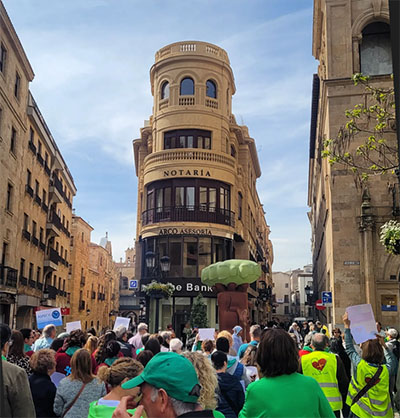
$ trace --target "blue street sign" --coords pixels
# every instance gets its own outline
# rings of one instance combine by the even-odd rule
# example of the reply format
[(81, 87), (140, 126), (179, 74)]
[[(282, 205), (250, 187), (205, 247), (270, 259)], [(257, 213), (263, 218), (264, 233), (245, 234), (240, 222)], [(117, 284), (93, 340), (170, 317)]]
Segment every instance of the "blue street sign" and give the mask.
[(322, 294), (322, 301), (324, 305), (331, 304), (332, 304), (332, 292), (327, 291), (323, 291)]
[(129, 283), (129, 289), (137, 289), (138, 287), (138, 281), (136, 280), (130, 280)]

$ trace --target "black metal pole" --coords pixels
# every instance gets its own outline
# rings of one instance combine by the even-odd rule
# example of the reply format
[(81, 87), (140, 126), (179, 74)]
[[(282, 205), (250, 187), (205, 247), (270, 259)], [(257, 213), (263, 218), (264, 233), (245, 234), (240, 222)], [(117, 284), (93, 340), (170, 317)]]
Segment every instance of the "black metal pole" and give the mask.
[(391, 37), (392, 60), (395, 103), (396, 130), (398, 149), (398, 167), (396, 173), (400, 184), (400, 130), (399, 128), (400, 114), (400, 56), (399, 52), (400, 46), (400, 7), (400, 0), (389, 0), (390, 25)]
[(156, 297), (156, 309), (155, 326), (155, 333), (158, 333), (159, 323), (159, 302), (160, 298), (158, 297)]

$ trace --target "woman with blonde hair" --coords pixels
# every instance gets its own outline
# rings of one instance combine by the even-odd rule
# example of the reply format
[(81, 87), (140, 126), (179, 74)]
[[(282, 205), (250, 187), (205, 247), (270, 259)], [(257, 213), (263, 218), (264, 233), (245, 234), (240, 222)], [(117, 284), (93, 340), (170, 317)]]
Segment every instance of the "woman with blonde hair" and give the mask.
[(98, 344), (98, 337), (92, 335), (92, 336), (89, 337), (84, 347), (91, 355), (96, 351)]
[(200, 396), (198, 402), (202, 407), (204, 409), (210, 409), (215, 410), (218, 404), (217, 398), (216, 391), (218, 387), (218, 380), (216, 371), (209, 360), (200, 352), (183, 352), (182, 356), (186, 357), (193, 365), (196, 371), (198, 378), (200, 386), (201, 384)]
[(57, 390), (54, 402), (54, 412), (59, 416), (65, 418), (86, 417), (88, 414), (90, 403), (100, 398), (106, 394), (105, 384), (96, 379), (92, 372), (92, 366), (91, 357), (88, 351), (84, 349), (78, 349), (73, 355), (71, 361), (71, 373), (68, 377), (61, 380)]
[[(136, 396), (140, 390), (138, 387), (131, 389), (122, 389), (121, 385), (125, 382), (141, 374), (144, 368), (141, 363), (128, 357), (117, 359), (110, 367), (101, 366), (98, 372), (98, 378), (106, 384), (110, 388), (110, 392), (105, 396), (96, 401), (92, 402), (90, 406), (88, 418), (96, 418), (100, 417), (105, 418), (111, 418), (114, 411), (124, 396)], [(134, 410), (128, 410), (129, 413), (133, 414)]]

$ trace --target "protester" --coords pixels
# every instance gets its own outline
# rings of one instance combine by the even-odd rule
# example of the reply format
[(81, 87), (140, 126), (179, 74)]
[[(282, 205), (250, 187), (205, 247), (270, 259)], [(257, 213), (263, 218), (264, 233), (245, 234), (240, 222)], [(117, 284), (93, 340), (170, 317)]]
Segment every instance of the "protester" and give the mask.
[(78, 349), (73, 355), (71, 361), (71, 375), (61, 380), (57, 389), (54, 404), (54, 411), (57, 416), (63, 415), (64, 418), (68, 418), (87, 417), (89, 409), (90, 403), (100, 398), (106, 394), (106, 389), (104, 383), (96, 379), (92, 372), (92, 366), (91, 357), (87, 350), (83, 349)]
[(35, 339), (35, 331), (29, 328), (23, 328), (19, 330), (22, 334), (24, 339), (24, 351), (27, 356), (30, 357), (33, 353), (32, 347)]
[(135, 351), (143, 347), (144, 345), (142, 342), (142, 336), (148, 332), (148, 328), (147, 324), (143, 323), (140, 323), (137, 328), (137, 332), (135, 336), (130, 339), (129, 342)]
[(154, 337), (150, 337), (146, 343), (144, 347), (144, 350), (150, 350), (153, 354), (154, 355), (158, 354), (161, 350), (161, 347), (158, 339)]
[(172, 338), (170, 342), (170, 350), (171, 352), (175, 352), (179, 354), (183, 353), (182, 352), (183, 343), (180, 339), (176, 338)]
[(343, 340), (341, 330), (338, 328), (334, 328), (333, 331), (333, 336), (330, 341), (330, 351), (335, 354), (339, 355), (345, 368), (346, 374), (349, 380), (350, 380), (351, 376), (351, 362), (349, 357), (346, 352), (343, 344)]
[(90, 335), (84, 347), (91, 355), (96, 351), (98, 344), (98, 337), (91, 335)]
[(208, 357), (210, 357), (215, 348), (215, 344), (213, 340), (211, 340), (207, 339), (203, 341), (201, 345), (201, 350), (204, 355)]
[(119, 358), (120, 350), (121, 349), (120, 345), (117, 341), (113, 340), (112, 340), (108, 342), (103, 351), (103, 356), (98, 360), (100, 360), (100, 364), (98, 364), (95, 370), (95, 374), (97, 375), (99, 369), (104, 366), (109, 367)]
[(300, 348), (302, 341), (301, 332), (300, 334), (300, 329), (299, 325), (295, 322), (294, 321), (288, 331), (290, 333), (288, 334), (293, 334), (295, 339), (296, 345)]
[[(351, 324), (347, 312), (343, 315), (343, 319), (345, 330), (345, 337), (346, 351), (354, 367), (354, 372), (350, 384), (346, 403), (350, 406), (351, 413), (358, 417), (373, 416), (393, 417), (393, 412), (389, 392), (389, 376), (395, 373), (396, 360), (391, 352), (387, 350), (382, 335), (376, 334), (378, 339), (370, 339), (361, 344), (362, 353), (361, 357), (356, 351), (353, 344), (353, 339), (350, 326)], [(361, 390), (368, 385), (368, 391), (361, 396)]]
[(392, 401), (394, 392), (395, 394), (396, 388), (397, 372), (398, 368), (400, 351), (400, 344), (398, 340), (397, 341), (398, 335), (398, 331), (392, 327), (387, 330), (387, 337), (386, 346), (392, 353), (395, 358), (397, 363), (396, 368), (396, 373), (390, 376), (389, 383), (389, 388)]
[(219, 337), (216, 342), (216, 349), (223, 352), (228, 355), (227, 373), (235, 376), (241, 381), (242, 381), (246, 388), (251, 382), (250, 378), (248, 376), (245, 366), (238, 361), (236, 357), (231, 356), (228, 354), (229, 350), (229, 341), (224, 337)]
[(385, 338), (386, 337), (386, 333), (385, 332), (382, 328), (382, 326), (381, 322), (377, 321), (379, 322), (376, 322), (377, 334)]
[(20, 367), (25, 370), (25, 371), (29, 377), (33, 373), (29, 363), (30, 358), (25, 354), (24, 349), (24, 340), (23, 336), (21, 332), (13, 329), (11, 336), (9, 344), (9, 349), (7, 357), (7, 361)]
[(168, 324), (166, 328), (167, 331), (170, 332), (171, 336), (171, 340), (173, 338), (176, 338), (176, 334), (173, 328), (172, 324)]
[(92, 327), (88, 329), (87, 332), (88, 335), (96, 337), (97, 335), (96, 330)]
[(246, 343), (241, 345), (237, 354), (240, 360), (241, 357), (242, 358), (246, 349), (249, 344), (256, 346), (257, 346), (260, 340), (261, 334), (261, 327), (258, 325), (252, 325), (250, 328), (250, 339), (251, 339), (250, 343)]
[(187, 322), (184, 327), (182, 331), (182, 340), (185, 346), (189, 338), (192, 333), (192, 329), (189, 322)]
[(314, 351), (313, 350), (311, 346), (312, 336), (313, 335), (312, 333), (308, 333), (305, 337), (304, 342), (302, 349), (300, 349), (298, 353), (300, 358), (305, 355), (309, 354)]
[(233, 342), (234, 342), (232, 334), (229, 331), (223, 330), (224, 331), (220, 331), (217, 335), (217, 339), (220, 337), (225, 337), (229, 342), (229, 352), (228, 354), (232, 356), (237, 356), (237, 351), (234, 350), (233, 346)]
[(163, 352), (170, 351), (170, 349), (169, 344), (171, 339), (172, 333), (169, 331), (162, 331), (160, 334), (162, 341), (160, 341), (160, 351)]
[(137, 356), (137, 361), (138, 361), (145, 367), (154, 355), (152, 351), (148, 350), (142, 350)]
[(296, 345), (287, 332), (281, 329), (270, 328), (265, 332), (258, 347), (257, 360), (262, 377), (257, 381), (252, 383), (247, 389), (245, 402), (238, 418), (271, 417), (315, 417), (334, 418), (335, 416), (324, 394), (315, 379), (297, 373), (299, 361)]
[(58, 337), (54, 339), (49, 348), (56, 352), (62, 348), (64, 344), (66, 338), (58, 338)]
[(195, 369), (198, 379), (199, 383), (201, 387), (198, 402), (203, 409), (214, 409), (218, 406), (216, 393), (218, 386), (218, 381), (216, 372), (211, 363), (205, 356), (198, 352), (191, 352), (186, 351), (182, 355), (188, 359), (193, 365)]
[(308, 321), (303, 321), (302, 326), (302, 328), (300, 330), (300, 334), (302, 338), (303, 342), (306, 336), (309, 332), (309, 326), (307, 322)]
[(108, 342), (117, 340), (116, 339), (116, 337), (115, 332), (111, 331), (107, 331), (106, 333), (101, 336), (100, 337), (98, 343), (98, 347), (94, 352), (92, 355), (93, 373), (96, 369), (98, 365), (99, 364), (103, 362), (105, 357), (105, 349)]
[(240, 347), (243, 343), (242, 336), (241, 338), (242, 330), (243, 330), (241, 326), (238, 325), (233, 328), (233, 336), (232, 334), (233, 342), (233, 349), (237, 354)]
[[(205, 418), (209, 418), (216, 417), (211, 410), (203, 410), (198, 402), (200, 391), (200, 387), (197, 375), (195, 369), (189, 360), (180, 355), (170, 352), (161, 352), (153, 357), (144, 369), (143, 373), (127, 382), (122, 385), (122, 389), (131, 389), (138, 386), (141, 386), (142, 397), (140, 402), (144, 409), (148, 417), (164, 417), (175, 418), (179, 416), (183, 416), (187, 413), (192, 418), (200, 417)], [(126, 397), (114, 413), (113, 417), (130, 417), (122, 408), (126, 408), (127, 399)], [(141, 413), (141, 408), (139, 410), (137, 416)]]
[(127, 341), (127, 330), (125, 326), (121, 325), (115, 329), (116, 339), (119, 344), (121, 349), (121, 353), (122, 353), (124, 357), (132, 357), (132, 347)]
[(41, 349), (33, 354), (30, 361), (33, 373), (29, 378), (29, 382), (35, 408), (37, 418), (41, 418), (56, 417), (56, 416), (53, 410), (54, 401), (56, 393), (56, 387), (50, 377), (54, 372), (56, 368), (55, 352), (50, 349)]
[(219, 393), (217, 410), (224, 414), (225, 418), (237, 418), (238, 415), (243, 406), (245, 397), (244, 396), (243, 388), (238, 378), (226, 372), (227, 366), (227, 355), (221, 351), (215, 351), (211, 356), (212, 363), (217, 373)]
[(257, 349), (258, 348), (252, 345), (249, 345), (246, 350), (241, 360), (240, 359), (240, 363), (244, 365), (246, 369), (246, 372), (250, 381), (254, 381), (254, 380), (258, 379), (258, 373), (256, 361)]
[(5, 324), (0, 324), (0, 342), (2, 369), (3, 391), (4, 396), (3, 401), (4, 401), (3, 408), (1, 412), (1, 417), (14, 417), (35, 418), (35, 409), (30, 389), (27, 375), (25, 371), (19, 367), (6, 361), (6, 357), (8, 353), (9, 346), (9, 342), (11, 335), (11, 329)]
[(340, 413), (346, 400), (349, 381), (342, 362), (339, 356), (325, 351), (329, 345), (329, 339), (325, 334), (319, 333), (315, 333), (312, 337), (311, 345), (314, 353), (301, 357), (300, 368), (304, 375), (312, 377), (317, 381), (329, 402), (337, 418), (340, 418)]
[(71, 371), (70, 365), (73, 354), (78, 350), (84, 347), (87, 340), (87, 334), (83, 331), (79, 329), (72, 331), (65, 341), (63, 347), (58, 350), (56, 354), (56, 371), (65, 375), (69, 375)]
[(53, 324), (49, 324), (44, 327), (42, 334), (40, 338), (36, 340), (32, 347), (33, 351), (38, 351), (39, 349), (48, 348), (52, 345), (51, 344), (56, 337), (56, 328)]
[[(121, 385), (128, 380), (138, 376), (144, 369), (143, 365), (139, 362), (128, 357), (118, 359), (109, 367), (101, 367), (98, 372), (98, 378), (106, 384), (110, 389), (109, 393), (97, 401), (92, 402), (90, 406), (88, 418), (102, 418), (111, 417), (113, 412), (120, 402), (123, 396), (127, 396), (129, 395), (134, 397), (139, 393), (139, 388), (127, 390), (122, 389)], [(127, 412), (133, 413), (132, 410)]]

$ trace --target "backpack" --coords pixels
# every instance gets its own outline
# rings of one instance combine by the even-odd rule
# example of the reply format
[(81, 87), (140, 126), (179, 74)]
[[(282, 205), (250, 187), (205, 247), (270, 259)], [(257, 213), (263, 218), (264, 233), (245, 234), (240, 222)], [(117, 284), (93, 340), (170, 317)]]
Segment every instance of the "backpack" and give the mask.
[(243, 374), (244, 370), (244, 366), (240, 363), (239, 362), (236, 368), (234, 374), (233, 372), (233, 376), (236, 376), (240, 381)]

